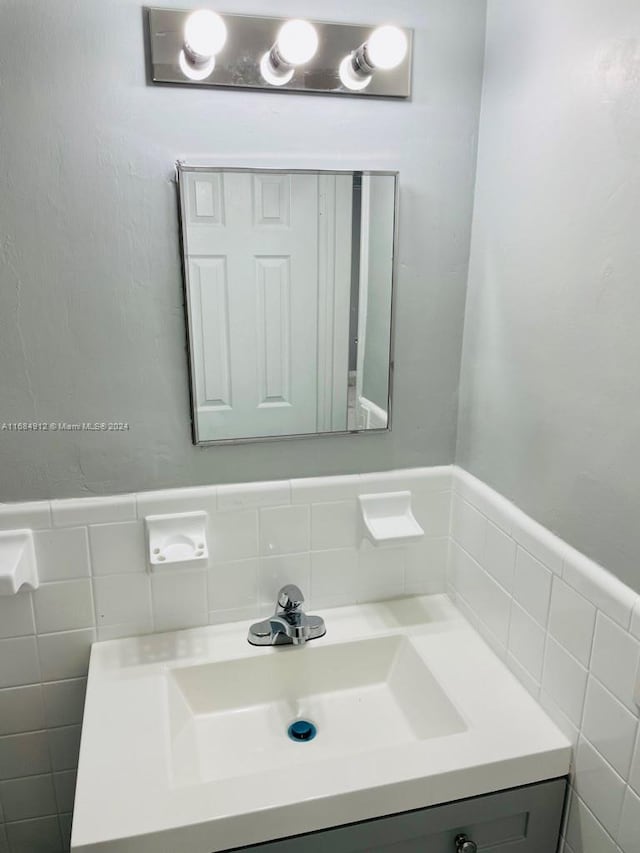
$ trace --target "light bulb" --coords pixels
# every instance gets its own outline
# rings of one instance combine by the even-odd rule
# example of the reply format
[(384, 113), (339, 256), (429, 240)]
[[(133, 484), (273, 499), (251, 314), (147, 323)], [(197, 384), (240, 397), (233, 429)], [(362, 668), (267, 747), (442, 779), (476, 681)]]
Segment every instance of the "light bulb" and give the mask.
[(227, 28), (221, 16), (211, 10), (199, 10), (190, 14), (186, 21), (184, 29), (184, 50), (188, 58), (196, 65), (207, 63), (220, 51), (226, 42), (227, 34)]
[(366, 44), (366, 50), (367, 58), (374, 67), (385, 70), (389, 70), (398, 66), (404, 59), (407, 53), (408, 45), (407, 38), (404, 32), (396, 26), (390, 25), (384, 25), (374, 30)]
[(360, 91), (364, 89), (371, 83), (372, 76), (360, 73), (354, 69), (353, 54), (350, 54), (341, 61), (339, 68), (339, 77), (341, 82), (344, 87), (352, 91)]
[(316, 53), (319, 41), (315, 27), (307, 21), (301, 20), (289, 20), (282, 27), (279, 32), (275, 47), (281, 59), (290, 66), (296, 66), (308, 62)]
[(281, 64), (277, 67), (274, 62), (272, 54), (273, 50), (264, 54), (260, 61), (260, 71), (265, 81), (272, 85), (277, 86), (285, 85), (290, 82), (294, 75), (295, 69), (287, 65)]

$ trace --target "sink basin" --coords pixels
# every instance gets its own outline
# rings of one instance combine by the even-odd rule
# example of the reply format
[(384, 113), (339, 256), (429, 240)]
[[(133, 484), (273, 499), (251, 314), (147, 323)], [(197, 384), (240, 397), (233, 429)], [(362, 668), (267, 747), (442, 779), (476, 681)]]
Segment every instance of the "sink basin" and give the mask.
[[(565, 776), (570, 764), (571, 745), (445, 596), (427, 596), (323, 610), (328, 634), (304, 646), (255, 647), (246, 642), (249, 621), (97, 643), (92, 648), (82, 735), (71, 845), (73, 853), (156, 853), (160, 850), (184, 853), (219, 853), (273, 840)], [(314, 739), (293, 741), (288, 736), (289, 725), (303, 717), (318, 727)]]
[[(387, 748), (465, 731), (465, 723), (409, 640), (401, 634), (329, 646), (312, 645), (284, 648), (262, 657), (172, 668), (167, 673), (173, 782), (187, 784), (257, 773), (270, 773), (277, 769), (354, 755), (367, 750)], [(297, 719), (308, 719), (317, 726), (318, 734), (312, 742), (294, 742), (287, 737), (288, 724)]]

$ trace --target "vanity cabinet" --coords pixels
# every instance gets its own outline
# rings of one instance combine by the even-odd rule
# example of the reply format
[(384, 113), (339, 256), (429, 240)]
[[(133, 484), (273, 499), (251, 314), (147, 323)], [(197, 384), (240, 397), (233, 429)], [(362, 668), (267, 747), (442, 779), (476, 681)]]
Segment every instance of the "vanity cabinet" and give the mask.
[[(475, 844), (479, 853), (557, 853), (566, 789), (566, 780), (562, 778), (473, 798), (285, 839), (242, 848), (242, 853), (322, 853), (455, 853), (472, 853)], [(460, 836), (469, 838), (466, 849)]]

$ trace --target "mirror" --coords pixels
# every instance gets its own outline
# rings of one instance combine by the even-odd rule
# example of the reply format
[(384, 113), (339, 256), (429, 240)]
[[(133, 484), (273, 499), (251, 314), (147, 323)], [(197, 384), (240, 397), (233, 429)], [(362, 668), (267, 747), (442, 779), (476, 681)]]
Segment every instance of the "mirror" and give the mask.
[(397, 173), (372, 172), (285, 171), (214, 168), (179, 164), (178, 176), (191, 378), (194, 442), (200, 444), (307, 435), (390, 429), (392, 315), (397, 199)]

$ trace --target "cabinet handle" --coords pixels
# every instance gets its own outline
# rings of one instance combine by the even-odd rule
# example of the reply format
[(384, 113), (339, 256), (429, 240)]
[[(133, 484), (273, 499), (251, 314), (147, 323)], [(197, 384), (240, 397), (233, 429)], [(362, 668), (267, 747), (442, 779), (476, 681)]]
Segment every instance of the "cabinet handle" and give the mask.
[(477, 853), (477, 845), (465, 834), (460, 834), (455, 838), (456, 853)]

